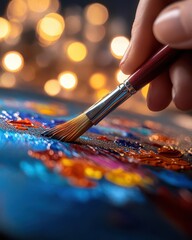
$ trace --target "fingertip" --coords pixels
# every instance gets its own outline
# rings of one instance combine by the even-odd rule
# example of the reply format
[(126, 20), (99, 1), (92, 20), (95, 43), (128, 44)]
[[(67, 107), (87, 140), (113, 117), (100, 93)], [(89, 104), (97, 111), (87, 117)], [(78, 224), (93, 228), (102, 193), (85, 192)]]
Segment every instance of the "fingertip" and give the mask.
[(192, 54), (185, 54), (175, 63), (174, 63), (170, 69), (170, 76), (173, 86), (172, 97), (176, 107), (181, 110), (183, 111), (187, 111), (192, 109), (192, 78), (191, 80), (192, 75), (191, 62)]
[(192, 108), (192, 104), (189, 102), (182, 102), (181, 99), (177, 98), (175, 98), (174, 100), (173, 98), (174, 105), (175, 103), (176, 108), (182, 111), (190, 111)]
[(153, 27), (153, 33), (157, 40), (163, 44), (167, 44), (175, 48), (191, 48), (192, 46), (192, 19), (191, 15), (192, 7), (192, 1), (179, 1), (166, 7), (158, 16), (154, 22)]

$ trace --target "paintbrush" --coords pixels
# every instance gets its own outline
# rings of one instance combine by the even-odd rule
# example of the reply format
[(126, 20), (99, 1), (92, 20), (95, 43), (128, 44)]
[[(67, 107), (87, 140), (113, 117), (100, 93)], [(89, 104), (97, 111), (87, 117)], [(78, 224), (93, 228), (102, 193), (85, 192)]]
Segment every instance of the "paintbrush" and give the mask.
[(57, 139), (63, 141), (74, 141), (84, 133), (92, 126), (97, 124), (106, 116), (115, 109), (126, 100), (164, 71), (179, 57), (182, 51), (180, 50), (173, 49), (168, 46), (164, 46), (155, 54), (148, 60), (137, 70), (131, 75), (113, 91), (104, 97), (89, 108), (84, 112), (78, 116), (71, 120), (65, 123), (56, 126), (42, 133), (42, 135), (48, 137)]

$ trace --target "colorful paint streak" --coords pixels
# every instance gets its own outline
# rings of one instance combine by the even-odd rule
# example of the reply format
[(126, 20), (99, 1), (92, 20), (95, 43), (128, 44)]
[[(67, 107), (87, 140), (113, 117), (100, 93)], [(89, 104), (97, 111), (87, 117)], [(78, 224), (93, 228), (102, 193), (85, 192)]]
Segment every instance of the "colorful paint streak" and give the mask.
[(30, 150), (28, 153), (30, 157), (36, 158), (42, 161), (49, 168), (56, 171), (61, 175), (68, 179), (69, 183), (77, 187), (94, 187), (98, 184), (95, 182), (104, 178), (114, 184), (124, 187), (142, 186), (152, 184), (153, 180), (149, 177), (142, 176), (139, 172), (132, 172), (124, 169), (120, 167), (113, 168), (112, 169), (110, 165), (106, 166), (100, 162), (100, 165), (95, 163), (94, 161), (90, 161), (91, 156), (87, 155), (87, 159), (72, 159), (68, 158), (61, 152), (56, 152), (52, 150), (41, 151), (37, 152)]

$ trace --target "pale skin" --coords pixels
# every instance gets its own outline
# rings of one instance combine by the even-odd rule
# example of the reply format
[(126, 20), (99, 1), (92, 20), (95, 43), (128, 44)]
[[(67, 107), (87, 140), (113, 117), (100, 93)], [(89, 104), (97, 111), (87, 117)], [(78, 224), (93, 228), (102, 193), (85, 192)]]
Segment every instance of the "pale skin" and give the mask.
[(174, 48), (183, 49), (189, 49), (189, 51), (173, 64), (168, 71), (163, 73), (153, 81), (151, 82), (147, 98), (147, 103), (150, 110), (155, 111), (159, 111), (165, 108), (173, 101), (176, 107), (181, 110), (192, 110), (192, 51), (190, 52), (189, 48), (192, 50), (192, 0), (185, 0), (176, 2), (172, 0), (140, 0), (137, 10), (135, 19), (132, 30), (131, 38), (131, 42), (120, 64), (120, 68), (124, 73), (129, 74), (133, 73), (148, 57), (161, 46), (160, 43), (165, 45), (167, 44)]

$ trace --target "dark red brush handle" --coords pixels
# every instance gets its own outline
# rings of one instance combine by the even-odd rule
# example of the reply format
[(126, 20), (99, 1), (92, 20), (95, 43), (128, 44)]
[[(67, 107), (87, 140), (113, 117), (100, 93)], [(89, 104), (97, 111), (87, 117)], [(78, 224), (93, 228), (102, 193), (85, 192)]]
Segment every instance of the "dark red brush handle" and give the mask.
[(164, 71), (180, 56), (183, 51), (184, 50), (179, 50), (171, 48), (168, 45), (162, 48), (146, 62), (133, 74), (129, 77), (129, 83), (133, 86), (136, 91), (142, 88), (156, 77), (163, 71)]

